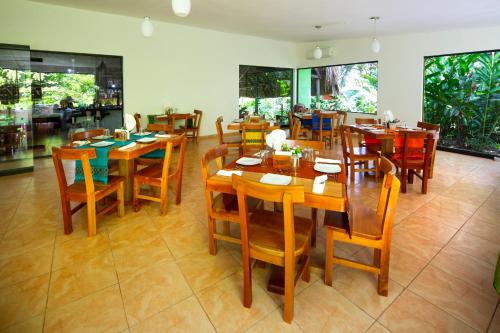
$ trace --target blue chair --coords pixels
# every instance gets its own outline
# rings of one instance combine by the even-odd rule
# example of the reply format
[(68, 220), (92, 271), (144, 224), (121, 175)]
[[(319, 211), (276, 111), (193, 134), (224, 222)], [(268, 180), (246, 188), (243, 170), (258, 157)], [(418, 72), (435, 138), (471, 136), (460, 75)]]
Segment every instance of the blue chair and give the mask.
[(323, 113), (316, 110), (312, 117), (312, 133), (313, 139), (319, 138), (319, 141), (323, 141), (324, 138), (329, 138), (329, 142), (330, 148), (331, 150), (333, 146), (334, 132), (334, 119), (337, 119), (337, 113)]

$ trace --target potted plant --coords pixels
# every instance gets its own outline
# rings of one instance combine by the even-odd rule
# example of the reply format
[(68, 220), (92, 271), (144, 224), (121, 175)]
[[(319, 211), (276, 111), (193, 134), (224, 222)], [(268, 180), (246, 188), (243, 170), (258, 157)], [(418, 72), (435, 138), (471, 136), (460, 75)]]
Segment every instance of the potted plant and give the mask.
[(387, 123), (389, 129), (396, 129), (396, 128), (400, 122), (400, 120), (396, 118), (397, 119), (389, 120)]

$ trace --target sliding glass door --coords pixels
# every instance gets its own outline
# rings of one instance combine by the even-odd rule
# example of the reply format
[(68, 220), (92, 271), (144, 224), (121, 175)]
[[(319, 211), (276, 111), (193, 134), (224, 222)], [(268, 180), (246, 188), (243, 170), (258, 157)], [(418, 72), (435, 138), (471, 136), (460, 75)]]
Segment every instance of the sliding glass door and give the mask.
[(33, 91), (31, 85), (30, 56), (30, 48), (26, 46), (10, 45), (0, 44), (0, 174), (7, 174), (33, 170), (33, 159), (32, 144), (33, 140), (32, 129), (32, 97)]

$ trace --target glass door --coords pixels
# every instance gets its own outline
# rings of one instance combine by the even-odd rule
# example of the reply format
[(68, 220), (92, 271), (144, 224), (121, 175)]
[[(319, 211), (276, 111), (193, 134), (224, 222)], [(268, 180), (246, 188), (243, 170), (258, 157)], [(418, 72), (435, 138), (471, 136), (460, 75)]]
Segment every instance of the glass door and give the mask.
[(32, 94), (37, 92), (32, 91), (31, 82), (32, 81), (30, 67), (30, 48), (26, 46), (0, 44), (0, 175), (14, 173), (29, 171), (33, 171), (32, 128)]

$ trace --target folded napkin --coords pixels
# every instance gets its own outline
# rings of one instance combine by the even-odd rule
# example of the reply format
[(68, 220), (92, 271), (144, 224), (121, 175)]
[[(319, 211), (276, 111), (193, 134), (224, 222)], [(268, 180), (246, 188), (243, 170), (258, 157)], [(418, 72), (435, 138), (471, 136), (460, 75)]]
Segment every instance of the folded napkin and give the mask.
[(292, 152), (290, 151), (275, 151), (275, 155), (282, 156), (292, 156)]
[(290, 184), (292, 179), (292, 177), (291, 176), (281, 175), (277, 174), (267, 173), (260, 179), (260, 182), (264, 184), (277, 185), (285, 186)]
[(241, 170), (226, 170), (220, 169), (216, 174), (220, 176), (223, 176), (230, 177), (234, 174), (235, 174), (239, 176), (243, 175)]
[(81, 146), (85, 145), (90, 144), (90, 141), (86, 140), (82, 140), (84, 141), (73, 141), (72, 143), (77, 146)]
[(155, 137), (160, 138), (169, 138), (172, 136), (169, 134), (156, 134)]
[(131, 143), (126, 145), (119, 148), (117, 149), (121, 150), (125, 150), (136, 146), (136, 143), (135, 142), (131, 142)]
[(341, 164), (341, 161), (339, 160), (325, 158), (317, 157), (316, 156), (315, 163), (324, 163), (337, 164)]
[(326, 175), (323, 175), (315, 177), (313, 185), (313, 193), (322, 194), (324, 191), (325, 185), (328, 178), (328, 176)]

